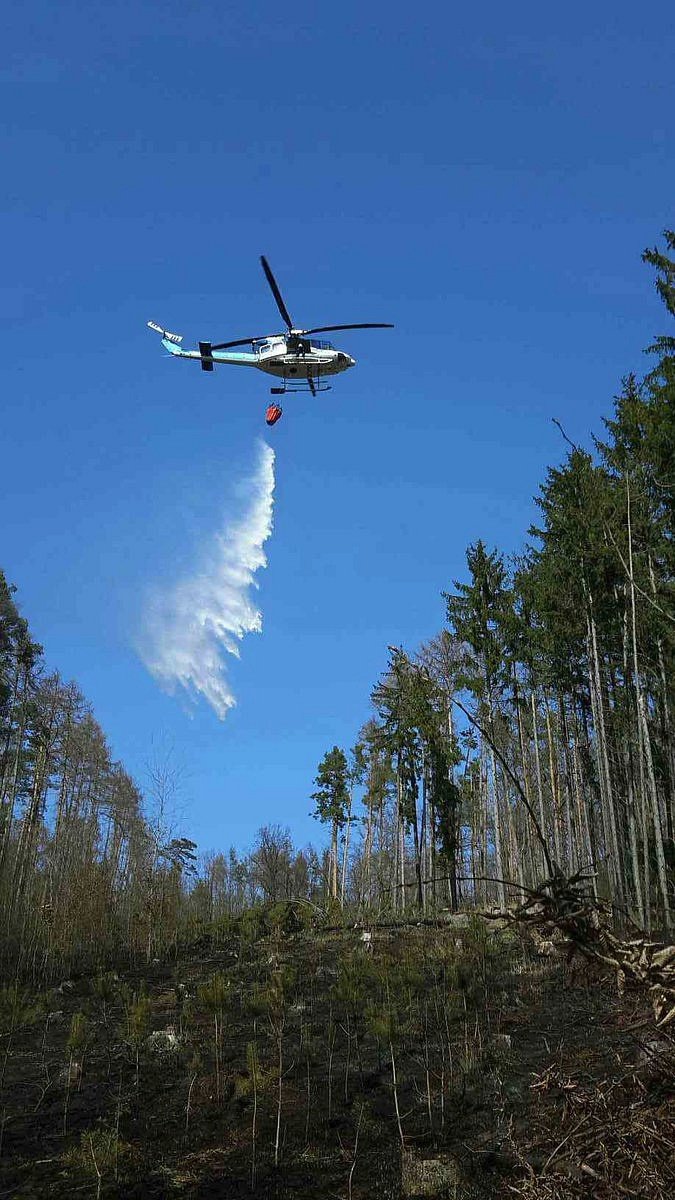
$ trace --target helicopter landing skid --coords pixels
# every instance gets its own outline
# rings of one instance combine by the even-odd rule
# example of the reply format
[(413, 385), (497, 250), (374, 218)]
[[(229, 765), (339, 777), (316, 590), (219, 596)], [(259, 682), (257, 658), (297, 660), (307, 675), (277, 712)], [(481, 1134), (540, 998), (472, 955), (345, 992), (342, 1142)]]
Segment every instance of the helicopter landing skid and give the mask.
[(318, 379), (309, 378), (305, 379), (284, 379), (282, 386), (271, 387), (269, 392), (273, 395), (284, 395), (288, 393), (292, 393), (309, 391), (314, 396), (320, 392), (326, 392), (330, 390), (332, 386)]

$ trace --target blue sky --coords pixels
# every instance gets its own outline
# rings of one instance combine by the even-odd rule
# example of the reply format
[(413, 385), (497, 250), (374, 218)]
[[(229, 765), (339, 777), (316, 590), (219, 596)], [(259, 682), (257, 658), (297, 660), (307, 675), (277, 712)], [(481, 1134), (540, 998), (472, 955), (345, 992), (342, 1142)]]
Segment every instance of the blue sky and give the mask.
[[(7, 8), (0, 85), (7, 122), (2, 136), (3, 522), (0, 561), (51, 664), (80, 683), (118, 756), (140, 779), (153, 746), (172, 744), (183, 769), (185, 826), (202, 847), (248, 846), (263, 822), (289, 824), (299, 842), (318, 835), (308, 800), (318, 760), (330, 745), (353, 743), (391, 642), (413, 648), (443, 625), (442, 590), (463, 573), (464, 547), (479, 537), (510, 552), (520, 547), (546, 465), (563, 457), (554, 415), (579, 442), (598, 428), (625, 371), (645, 368), (641, 351), (665, 321), (639, 252), (675, 221), (673, 26), (671, 3), (429, 5), (344, 2), (339, 5), (78, 3)], [(237, 488), (254, 468), (262, 435), (276, 452), (276, 512), (258, 595), (264, 631), (245, 638), (227, 673), (238, 704), (222, 723), (204, 702), (191, 709), (161, 691), (136, 652), (148, 594), (190, 574), (236, 505)], [(345, 334), (338, 343), (359, 361), (326, 397), (288, 397), (282, 422), (268, 433), (263, 423), (269, 381), (257, 372), (223, 368), (212, 375), (164, 356), (144, 322), (152, 317), (187, 337), (220, 340), (278, 328), (279, 318), (258, 264), (267, 253), (294, 319), (303, 324), (391, 320), (396, 330)]]

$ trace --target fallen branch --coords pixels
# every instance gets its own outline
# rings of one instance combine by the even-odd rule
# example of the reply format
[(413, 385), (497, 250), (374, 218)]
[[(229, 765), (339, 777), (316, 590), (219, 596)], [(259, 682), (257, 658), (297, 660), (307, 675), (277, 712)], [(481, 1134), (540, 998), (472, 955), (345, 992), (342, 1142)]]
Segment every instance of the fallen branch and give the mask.
[(615, 971), (620, 995), (628, 983), (648, 993), (657, 1029), (664, 1028), (675, 1020), (675, 946), (651, 941), (643, 934), (630, 940), (619, 939), (610, 929), (608, 907), (593, 896), (586, 885), (590, 877), (581, 871), (567, 878), (557, 869), (543, 885), (531, 890), (526, 900), (514, 909), (483, 913), (489, 919), (499, 918), (537, 929), (546, 937), (557, 931), (563, 935), (571, 949), (580, 953), (585, 957), (602, 963)]

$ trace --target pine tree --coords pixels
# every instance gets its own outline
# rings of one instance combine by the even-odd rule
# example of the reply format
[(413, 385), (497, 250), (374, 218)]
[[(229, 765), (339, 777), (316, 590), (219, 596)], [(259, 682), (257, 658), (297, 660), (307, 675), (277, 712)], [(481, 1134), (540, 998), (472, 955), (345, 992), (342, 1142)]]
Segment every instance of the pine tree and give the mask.
[(333, 900), (338, 900), (338, 844), (339, 832), (345, 823), (350, 800), (349, 781), (349, 766), (343, 750), (335, 746), (326, 753), (320, 763), (315, 780), (316, 790), (311, 796), (316, 806), (313, 815), (321, 822), (329, 825), (331, 830), (330, 893)]

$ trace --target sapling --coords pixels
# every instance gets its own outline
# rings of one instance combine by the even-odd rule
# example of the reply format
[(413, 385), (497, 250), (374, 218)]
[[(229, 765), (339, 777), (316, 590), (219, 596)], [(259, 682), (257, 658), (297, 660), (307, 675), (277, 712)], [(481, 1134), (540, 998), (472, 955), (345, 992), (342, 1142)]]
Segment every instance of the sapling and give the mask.
[(377, 1040), (378, 1048), (378, 1060), (381, 1064), (379, 1049), (381, 1042), (388, 1046), (392, 1073), (392, 1090), (399, 1134), (402, 1147), (405, 1147), (398, 1098), (398, 1082), (396, 1068), (395, 1045), (398, 1035), (396, 1015), (391, 999), (388, 979), (386, 983), (385, 1003), (379, 1006), (370, 1005), (367, 1014), (367, 1021), (370, 1031)]
[(221, 973), (216, 973), (210, 980), (199, 989), (198, 996), (200, 1001), (213, 1016), (214, 1028), (214, 1041), (216, 1080), (216, 1093), (218, 1104), (221, 1098), (220, 1067), (221, 1063), (222, 1035), (224, 1016), (224, 1010), (229, 991), (229, 983)]
[(118, 1176), (118, 1160), (120, 1156), (125, 1157), (130, 1153), (130, 1147), (119, 1144), (119, 1138), (115, 1131), (105, 1127), (97, 1127), (82, 1133), (78, 1144), (70, 1148), (63, 1157), (67, 1165), (95, 1181), (97, 1200), (100, 1200), (105, 1175), (112, 1171), (116, 1180)]
[(89, 1145), (92, 1159), (97, 1178), (97, 1183), (96, 1200), (100, 1200), (102, 1181), (102, 1175), (95, 1154), (92, 1135), (89, 1133)]
[(197, 1073), (195, 1073), (191, 1076), (188, 1088), (186, 1103), (185, 1128), (184, 1132), (187, 1138), (189, 1128), (189, 1122), (191, 1107), (191, 1101), (192, 1091), (197, 1078)]
[(176, 1006), (178, 1021), (178, 1029), (180, 1038), (185, 1034), (191, 1012), (191, 998), (186, 987), (183, 983), (177, 983), (175, 987)]
[(134, 1052), (135, 1060), (135, 1087), (138, 1088), (140, 1068), (140, 1048), (148, 1032), (150, 1012), (150, 1000), (142, 987), (139, 993), (126, 994), (126, 1036)]
[(428, 1018), (428, 1005), (425, 1000), (424, 1007), (424, 1059), (426, 1086), (427, 1109), (428, 1113), (430, 1135), (433, 1137), (434, 1133), (432, 1110), (431, 1088), (430, 1075), (429, 1031)]
[(100, 1004), (102, 1020), (105, 1034), (107, 1061), (107, 1077), (109, 1077), (112, 1069), (112, 1050), (109, 1025), (109, 1006), (113, 1004), (118, 995), (117, 978), (113, 973), (101, 973), (95, 979), (92, 986), (93, 992)]
[(329, 1008), (328, 1031), (328, 1121), (330, 1122), (332, 1114), (332, 1072), (335, 1042), (337, 1030), (333, 1017), (332, 1003)]
[(390, 1024), (389, 1044), (392, 1070), (392, 1084), (395, 1108), (398, 1130), (402, 1148), (405, 1148), (405, 1144), (401, 1121), (399, 1105), (395, 1055), (394, 1050), (394, 1045), (393, 1024)]
[(43, 1066), (45, 1065), (46, 1051), (46, 1042), (49, 1028), (53, 1014), (49, 1011), (46, 1011), (45, 1017), (41, 1047), (41, 1059)]
[(398, 1096), (398, 1088), (394, 1044), (398, 1034), (396, 1011), (391, 999), (389, 982), (387, 978), (386, 991), (386, 997), (387, 1005), (385, 1014), (387, 1037), (389, 1045), (392, 1071), (392, 1086), (397, 1123), (402, 1149), (405, 1150), (405, 1144), (401, 1120)]
[(0, 1028), (7, 1039), (0, 1077), (0, 1096), (2, 1092), (6, 1070), (11, 1051), (14, 1032), (20, 1025), (31, 1025), (40, 1018), (42, 1010), (42, 1001), (34, 998), (27, 989), (20, 988), (18, 984), (14, 983), (0, 988)]
[[(440, 1082), (440, 1117), (441, 1131), (445, 1126), (445, 1087), (446, 1065), (446, 1036), (450, 1062), (450, 1077), (452, 1081), (452, 1051), (449, 1040), (449, 1031), (447, 1027), (447, 1014), (442, 999), (439, 1006), (439, 999), (438, 988), (434, 988), (433, 1001), (441, 1059)], [(441, 1007), (444, 1020), (441, 1024)]]
[(187, 1137), (191, 1110), (191, 1103), (192, 1091), (202, 1065), (199, 1053), (195, 1051), (192, 1057), (189, 1065), (190, 1077), (186, 1102), (185, 1126), (184, 1131), (185, 1137)]
[(92, 986), (93, 993), (101, 1005), (101, 1010), (103, 1023), (107, 1028), (108, 1020), (108, 1008), (115, 1000), (118, 994), (117, 979), (113, 973), (106, 973), (100, 972), (93, 981)]
[(119, 1167), (119, 1135), (122, 1104), (122, 1070), (120, 1066), (118, 1083), (117, 1100), (116, 1104), (115, 1123), (114, 1171), (114, 1177), (117, 1182)]
[(358, 1068), (360, 1077), (363, 1083), (363, 1072), (359, 1032), (359, 1018), (363, 1010), (367, 995), (367, 985), (372, 977), (372, 969), (369, 962), (361, 956), (347, 959), (341, 963), (338, 978), (332, 992), (345, 1013), (347, 1027), (341, 1026), (347, 1040), (347, 1048), (344, 1087), (345, 1102), (348, 1101), (348, 1083), (351, 1058), (352, 1035), (355, 1043)]
[(282, 1102), (283, 1064), (283, 1040), (287, 1010), (287, 990), (291, 982), (292, 974), (287, 970), (277, 970), (273, 972), (267, 992), (267, 1008), (269, 1024), (277, 1045), (277, 1067), (278, 1073), (277, 1096), (277, 1116), (274, 1149), (274, 1167), (278, 1168), (279, 1158)]
[(257, 1022), (254, 1021), (254, 1040), (246, 1046), (247, 1066), (251, 1081), (253, 1096), (252, 1135), (251, 1168), (251, 1192), (255, 1191), (256, 1179), (257, 1118), (258, 1106), (258, 1092), (262, 1078), (257, 1049)]
[(350, 1017), (349, 1010), (346, 1011), (346, 1026), (341, 1026), (346, 1038), (346, 1052), (345, 1061), (344, 1084), (344, 1098), (345, 1104), (348, 1104), (349, 1098), (348, 1088), (350, 1067), (351, 1063), (351, 1047), (352, 1037), (350, 1025)]
[(76, 1061), (75, 1054), (82, 1054), (86, 1043), (87, 1035), (87, 1018), (82, 1012), (76, 1012), (72, 1017), (70, 1033), (67, 1042), (67, 1047), (69, 1051), (69, 1062), (66, 1074), (66, 1087), (64, 1101), (63, 1134), (66, 1135), (71, 1082), (75, 1074), (81, 1079), (81, 1063)]
[(34, 1114), (38, 1112), (45, 1098), (51, 1087), (51, 1080), (49, 1072), (49, 1066), (44, 1060), (41, 1065), (44, 1075), (44, 1081), (42, 1084), (40, 1094), (32, 1110)]
[(305, 1146), (309, 1145), (309, 1137), (311, 1110), (311, 1066), (316, 1057), (317, 1048), (312, 1039), (311, 1030), (310, 1026), (309, 1032), (305, 1032), (303, 1046), (305, 1062), (306, 1094)]
[(352, 1182), (354, 1171), (356, 1166), (359, 1136), (363, 1115), (364, 1109), (363, 1105), (361, 1105), (356, 1129), (351, 1168), (350, 1169), (348, 1180), (348, 1200), (352, 1200)]

